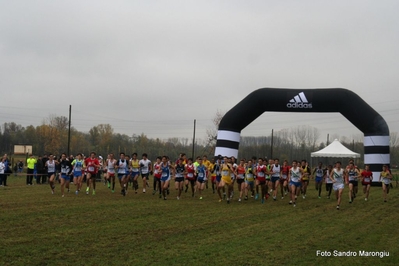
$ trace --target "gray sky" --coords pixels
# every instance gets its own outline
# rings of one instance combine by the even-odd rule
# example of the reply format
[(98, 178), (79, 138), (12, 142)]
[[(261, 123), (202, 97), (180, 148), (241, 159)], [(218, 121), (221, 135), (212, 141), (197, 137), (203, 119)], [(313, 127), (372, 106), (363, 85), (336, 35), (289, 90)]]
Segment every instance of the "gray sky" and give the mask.
[[(398, 107), (399, 63), (399, 1), (136, 1), (14, 1), (0, 0), (0, 86), (2, 94), (0, 105), (0, 124), (13, 121), (24, 126), (38, 125), (51, 114), (68, 116), (68, 107), (72, 105), (72, 125), (80, 131), (88, 131), (91, 127), (101, 123), (110, 123), (116, 132), (130, 135), (144, 133), (151, 137), (192, 137), (193, 120), (197, 119), (197, 137), (204, 138), (217, 109), (225, 113), (253, 90), (264, 87), (287, 88), (346, 88), (355, 92), (384, 117), (392, 131), (399, 131)], [(324, 140), (327, 133), (350, 136), (362, 134), (340, 114), (306, 114), (306, 123), (302, 119), (303, 115), (290, 113), (265, 113), (241, 132), (243, 136), (268, 136), (272, 129), (277, 130), (308, 124), (319, 128), (322, 134), (320, 141)]]

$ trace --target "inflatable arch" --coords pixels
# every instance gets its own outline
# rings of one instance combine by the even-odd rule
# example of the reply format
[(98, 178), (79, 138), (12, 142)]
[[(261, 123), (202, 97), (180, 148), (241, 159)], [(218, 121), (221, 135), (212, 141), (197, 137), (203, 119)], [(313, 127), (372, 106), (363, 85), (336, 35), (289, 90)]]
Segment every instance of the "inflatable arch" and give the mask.
[(225, 115), (220, 122), (218, 131), (215, 155), (232, 156), (237, 157), (240, 139), (240, 132), (248, 125), (263, 113), (267, 111), (286, 112), (339, 112), (355, 126), (364, 133), (364, 162), (369, 165), (374, 174), (373, 182), (378, 181), (379, 173), (382, 169), (383, 164), (390, 165), (390, 141), (388, 125), (382, 117), (362, 99), (356, 94), (346, 89), (337, 88), (327, 89), (288, 89), (262, 88), (251, 93), (228, 112)]

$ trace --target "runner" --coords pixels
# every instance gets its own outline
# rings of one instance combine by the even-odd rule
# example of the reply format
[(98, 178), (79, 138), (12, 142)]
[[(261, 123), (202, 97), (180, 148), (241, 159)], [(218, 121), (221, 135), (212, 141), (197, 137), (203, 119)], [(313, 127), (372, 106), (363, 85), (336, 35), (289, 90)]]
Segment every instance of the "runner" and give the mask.
[(316, 172), (315, 181), (315, 187), (318, 192), (318, 197), (320, 200), (321, 196), (322, 186), (323, 182), (323, 178), (325, 174), (326, 169), (323, 169), (323, 165), (322, 162), (319, 162), (318, 167), (314, 169), (314, 170), (312, 174), (313, 176)]
[(82, 158), (82, 154), (80, 153), (78, 153), (76, 159), (73, 160), (71, 164), (73, 167), (73, 183), (75, 184), (76, 188), (76, 189), (75, 193), (77, 196), (82, 186), (82, 179), (83, 177), (82, 170), (84, 166), (84, 162)]
[(155, 162), (153, 167), (154, 171), (153, 191), (153, 195), (155, 195), (158, 189), (159, 193), (159, 198), (163, 197), (162, 196), (161, 179), (162, 174), (161, 167), (162, 157), (158, 156), (156, 159), (156, 162)]
[(241, 158), (240, 163), (237, 167), (237, 185), (239, 193), (239, 197), (238, 201), (241, 202), (242, 200), (243, 194), (245, 190), (245, 173), (246, 175), (245, 160)]
[(281, 176), (281, 167), (279, 164), (279, 160), (280, 159), (276, 158), (270, 168), (270, 172), (272, 185), (273, 195), (273, 200), (276, 201), (277, 195), (277, 190), (280, 182)]
[[(262, 158), (259, 158), (258, 163), (258, 165), (256, 169), (256, 184), (258, 189), (259, 185), (261, 188), (261, 203), (263, 204), (265, 200), (265, 195), (267, 192), (266, 180), (266, 176), (268, 173), (267, 168)], [(259, 197), (259, 193), (257, 189), (256, 194), (255, 199), (256, 201)]]
[(54, 194), (55, 184), (56, 166), (58, 163), (55, 159), (54, 161), (54, 157), (51, 153), (49, 156), (49, 160), (47, 160), (46, 164), (45, 164), (47, 168), (49, 183), (50, 187), (52, 191), (52, 194)]
[[(233, 172), (233, 168), (232, 164), (228, 162), (228, 158), (226, 157), (224, 157), (223, 163), (221, 166), (221, 180), (218, 188), (220, 189), (224, 188), (225, 185), (229, 186), (228, 187), (227, 195), (229, 195), (227, 198), (227, 202), (229, 205), (230, 201), (230, 196), (232, 191), (233, 183), (232, 179), (231, 178), (231, 173)], [(221, 200), (223, 199), (219, 199), (219, 202), (223, 201)]]
[(115, 189), (115, 169), (116, 161), (114, 158), (114, 154), (112, 153), (110, 153), (106, 161), (106, 173), (108, 184), (108, 188), (111, 188), (111, 182), (112, 184), (112, 193), (114, 193)]
[(301, 163), (301, 167), (303, 170), (302, 180), (301, 178), (302, 185), (301, 190), (303, 199), (307, 198), (306, 197), (307, 188), (309, 183), (309, 178), (311, 174), (311, 170), (309, 166), (308, 165), (306, 160), (302, 160)]
[(289, 191), (288, 180), (288, 176), (290, 168), (290, 167), (287, 160), (284, 160), (283, 164), (281, 168), (280, 189), (281, 187), (281, 199), (284, 199), (284, 197)]
[(96, 183), (96, 176), (97, 172), (100, 167), (100, 165), (98, 159), (96, 158), (96, 154), (95, 152), (91, 152), (89, 158), (86, 158), (85, 163), (86, 169), (86, 179), (87, 179), (86, 183), (87, 185), (86, 192), (87, 196), (89, 194), (91, 185), (92, 185), (93, 189), (92, 195), (95, 195)]
[(178, 191), (177, 200), (180, 200), (181, 194), (183, 190), (184, 178), (185, 170), (185, 166), (183, 163), (184, 158), (183, 160), (182, 156), (179, 160), (179, 161), (175, 168), (175, 189)]
[(371, 183), (373, 179), (373, 173), (370, 171), (369, 166), (370, 165), (365, 165), (365, 169), (363, 170), (361, 174), (362, 178), (363, 193), (367, 196), (365, 196), (365, 201), (368, 201), (370, 188), (371, 187)]
[[(132, 170), (132, 174), (133, 184), (132, 186), (135, 191), (136, 195), (138, 191), (138, 178), (140, 174), (140, 164), (138, 159), (137, 158), (137, 153), (133, 153), (132, 156), (131, 164)], [(155, 178), (154, 180), (154, 184), (156, 182)]]
[[(148, 157), (146, 153), (144, 153), (142, 154), (142, 158), (139, 162), (141, 174), (143, 182), (143, 193), (146, 193), (147, 181), (149, 179), (149, 175), (152, 170), (151, 163), (151, 161), (146, 157)], [(165, 158), (166, 160), (166, 157)]]
[(336, 209), (339, 210), (340, 208), (341, 199), (342, 193), (344, 189), (344, 182), (348, 183), (347, 179), (347, 175), (346, 171), (342, 168), (341, 167), (341, 162), (337, 161), (335, 165), (335, 168), (331, 171), (330, 176), (331, 181), (332, 179), (333, 185), (333, 189), (335, 192), (337, 200), (337, 205)]
[(330, 180), (330, 175), (333, 169), (332, 165), (328, 165), (327, 170), (324, 176), (325, 184), (326, 182), (326, 192), (328, 192), (328, 195), (327, 197), (329, 200), (333, 189), (333, 183), (331, 179)]
[(289, 172), (289, 174), (288, 178), (290, 183), (291, 199), (289, 203), (289, 204), (293, 204), (294, 207), (296, 207), (296, 200), (301, 190), (302, 182), (303, 169), (302, 168), (298, 166), (298, 163), (295, 159), (292, 163), (292, 166)]
[(270, 175), (271, 169), (272, 169), (274, 164), (274, 160), (272, 159), (268, 159), (270, 160), (265, 159), (264, 162), (265, 165), (267, 169), (267, 173), (265, 177), (266, 177), (266, 188), (267, 194), (266, 192), (265, 199), (267, 200), (273, 191), (273, 185), (271, 179), (271, 173)]
[[(221, 163), (222, 165), (221, 155), (219, 155), (215, 164), (214, 167), (215, 180), (216, 190), (219, 196), (219, 199), (222, 200), (222, 197), (221, 190), (219, 187), (219, 186), (221, 179)], [(223, 193), (225, 196), (225, 189), (223, 186), (222, 191), (223, 189)]]
[[(186, 183), (190, 183), (191, 184), (192, 196), (193, 197), (194, 197), (195, 189), (195, 184), (196, 180), (195, 175), (195, 167), (193, 163), (193, 159), (189, 157), (188, 162), (185, 166), (186, 179)], [(187, 184), (185, 192), (187, 192), (188, 186)]]
[(248, 200), (248, 191), (251, 190), (251, 197), (255, 196), (254, 195), (254, 192), (255, 168), (253, 165), (252, 160), (249, 160), (245, 168), (245, 200)]
[(199, 165), (197, 166), (195, 170), (197, 178), (196, 184), (198, 189), (200, 198), (198, 199), (202, 200), (203, 199), (202, 195), (202, 191), (204, 190), (206, 182), (207, 182), (207, 168), (203, 163), (203, 161), (200, 157), (199, 161)]
[(217, 188), (216, 181), (216, 177), (215, 164), (216, 166), (215, 158), (213, 158), (212, 160), (211, 158), (211, 163), (209, 167), (209, 170), (208, 170), (211, 177), (211, 181), (213, 194), (215, 194), (216, 191), (215, 184)]
[(352, 203), (354, 199), (356, 196), (358, 185), (358, 177), (361, 177), (361, 175), (358, 169), (356, 168), (355, 167), (353, 162), (351, 162), (347, 171), (349, 183), (349, 203)]
[[(202, 164), (205, 166), (206, 170), (206, 177), (210, 176), (209, 175), (210, 169), (211, 171), (211, 162), (208, 160), (206, 155), (204, 155), (202, 159)], [(206, 185), (206, 189), (208, 189), (208, 178), (207, 178), (205, 183)]]
[(125, 158), (125, 155), (122, 151), (120, 154), (120, 159), (116, 161), (115, 168), (117, 168), (118, 177), (121, 189), (121, 193), (124, 197), (126, 195), (127, 177), (126, 179), (127, 175), (128, 162)]
[(64, 188), (66, 188), (69, 193), (70, 176), (72, 171), (72, 166), (70, 161), (68, 159), (67, 161), (66, 154), (62, 152), (60, 164), (61, 166), (61, 193), (63, 198), (64, 196)]
[(231, 193), (228, 195), (230, 195), (230, 199), (232, 199), (234, 195), (234, 185), (236, 181), (237, 169), (238, 165), (236, 163), (236, 159), (233, 155), (231, 158), (228, 158), (228, 162), (232, 165), (232, 170), (231, 174), (232, 184)]
[[(170, 170), (172, 167), (169, 163), (166, 155), (162, 157), (162, 162), (160, 166), (161, 170), (161, 183), (162, 193), (164, 200), (168, 199), (166, 197), (166, 192), (168, 189), (171, 175)], [(145, 194), (145, 191), (144, 192)]]
[(392, 175), (390, 170), (389, 170), (387, 165), (383, 165), (382, 170), (382, 171), (380, 174), (380, 182), (382, 182), (382, 185), (384, 202), (387, 202), (387, 197), (389, 193), (390, 185), (392, 179)]

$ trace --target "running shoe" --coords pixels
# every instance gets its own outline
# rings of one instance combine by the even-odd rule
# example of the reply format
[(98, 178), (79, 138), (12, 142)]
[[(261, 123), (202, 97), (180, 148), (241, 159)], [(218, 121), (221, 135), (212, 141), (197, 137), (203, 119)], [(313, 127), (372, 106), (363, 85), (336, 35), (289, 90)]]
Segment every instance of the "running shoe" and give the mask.
[(144, 187), (143, 189), (143, 193), (146, 193), (146, 189)]
[(230, 199), (227, 199), (227, 204), (230, 204)]
[(110, 182), (106, 182), (108, 183), (108, 187), (110, 190), (111, 186)]
[(198, 199), (202, 200), (204, 198), (202, 196)]
[(369, 199), (365, 198), (365, 202), (366, 201)]
[(179, 196), (178, 198), (177, 196), (177, 200), (180, 200)]
[(276, 197), (273, 197), (273, 200), (276, 201)]
[(293, 203), (291, 199), (289, 203), (290, 204), (292, 204)]
[(222, 202), (222, 199), (219, 199), (219, 202)]
[(245, 195), (244, 200), (248, 200), (248, 196), (246, 196)]
[(93, 190), (92, 194), (94, 197), (95, 193), (96, 195), (95, 190)]
[(304, 200), (306, 197), (305, 193), (302, 197), (303, 197)]
[(86, 190), (86, 195), (90, 194), (89, 193), (89, 189), (90, 190), (88, 186)]
[(336, 208), (338, 211), (340, 208), (338, 204)]
[(166, 196), (165, 198), (164, 196), (164, 200), (167, 200)]
[(77, 190), (76, 189), (75, 194), (78, 195), (79, 191)]
[(64, 197), (64, 194), (61, 196)]
[(263, 205), (265, 201), (264, 198), (262, 198), (261, 202)]
[(284, 199), (284, 197), (281, 197), (281, 199)]
[(353, 201), (349, 201), (350, 205), (352, 202)]
[(293, 205), (293, 207), (296, 207), (296, 202), (294, 202)]
[(257, 193), (255, 196), (255, 200), (258, 200), (259, 196)]
[(238, 202), (241, 202), (242, 201), (240, 197), (238, 200)]

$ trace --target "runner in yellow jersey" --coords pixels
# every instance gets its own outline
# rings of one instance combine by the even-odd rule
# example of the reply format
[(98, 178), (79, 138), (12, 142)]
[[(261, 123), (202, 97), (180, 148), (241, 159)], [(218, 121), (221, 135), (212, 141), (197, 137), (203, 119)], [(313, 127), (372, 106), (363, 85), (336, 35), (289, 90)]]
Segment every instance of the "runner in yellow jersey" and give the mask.
[[(219, 188), (221, 189), (225, 186), (227, 185), (228, 189), (227, 198), (227, 203), (230, 203), (230, 196), (232, 191), (233, 185), (233, 181), (231, 177), (232, 173), (234, 173), (233, 171), (233, 167), (231, 163), (228, 163), (228, 158), (226, 157), (225, 156), (222, 164), (221, 167), (221, 180), (219, 184)], [(221, 199), (219, 199), (219, 202), (221, 202)]]
[(380, 182), (382, 182), (382, 186), (383, 192), (384, 202), (387, 202), (387, 196), (389, 193), (390, 184), (392, 179), (392, 175), (390, 170), (389, 170), (387, 165), (383, 165), (382, 171), (380, 175)]
[(140, 164), (138, 159), (137, 158), (137, 153), (133, 153), (132, 156), (131, 163), (132, 173), (133, 185), (132, 185), (135, 192), (137, 195), (138, 185), (138, 178), (140, 174)]
[(311, 174), (311, 170), (306, 160), (302, 160), (301, 163), (301, 167), (303, 171), (302, 180), (302, 185), (301, 190), (303, 199), (307, 198), (306, 197), (307, 187), (309, 183), (309, 179)]

